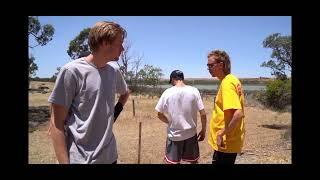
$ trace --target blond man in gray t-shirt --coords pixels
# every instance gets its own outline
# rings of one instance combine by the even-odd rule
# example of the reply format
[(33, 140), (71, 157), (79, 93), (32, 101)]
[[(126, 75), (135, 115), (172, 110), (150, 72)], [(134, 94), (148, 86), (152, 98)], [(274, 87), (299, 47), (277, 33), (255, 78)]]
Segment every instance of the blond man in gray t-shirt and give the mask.
[[(114, 121), (114, 115), (119, 114), (126, 102), (129, 96), (129, 91), (126, 83), (119, 70), (111, 61), (117, 60), (123, 50), (122, 44), (127, 32), (118, 24), (111, 22), (102, 21), (95, 24), (95, 26), (89, 31), (88, 42), (91, 52), (88, 56), (75, 60), (63, 66), (60, 71), (53, 90), (48, 100), (51, 104), (51, 117), (49, 131), (53, 144), (58, 162), (62, 164), (74, 163), (78, 164), (93, 164), (95, 163), (106, 164), (116, 163), (118, 158), (115, 138), (112, 129)], [(115, 111), (115, 93), (119, 93), (120, 95)]]

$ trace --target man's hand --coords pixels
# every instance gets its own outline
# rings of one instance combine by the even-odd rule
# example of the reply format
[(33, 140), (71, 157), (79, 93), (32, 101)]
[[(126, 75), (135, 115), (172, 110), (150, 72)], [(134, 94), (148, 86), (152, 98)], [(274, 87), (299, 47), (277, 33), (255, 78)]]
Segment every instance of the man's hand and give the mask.
[(207, 118), (206, 117), (206, 113), (204, 109), (203, 109), (199, 111), (201, 119), (202, 128), (198, 135), (198, 141), (203, 141), (205, 139), (206, 129)]
[(217, 139), (217, 145), (219, 149), (225, 149), (225, 146), (223, 142), (223, 137), (225, 133), (224, 134), (225, 130), (224, 127), (222, 130), (218, 132)]
[(206, 138), (205, 137), (206, 130), (202, 129), (198, 134), (197, 139), (198, 137), (198, 141), (202, 141)]

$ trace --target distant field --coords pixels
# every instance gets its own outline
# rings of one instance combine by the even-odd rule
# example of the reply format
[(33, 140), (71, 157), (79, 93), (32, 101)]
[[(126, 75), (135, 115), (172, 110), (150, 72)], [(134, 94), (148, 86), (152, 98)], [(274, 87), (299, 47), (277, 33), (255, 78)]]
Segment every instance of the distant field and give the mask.
[[(250, 84), (246, 84), (244, 85), (243, 86), (243, 90), (246, 91), (254, 91), (265, 90), (266, 86), (262, 84), (256, 84), (248, 85)], [(200, 90), (218, 90), (218, 84), (194, 84), (196, 85), (192, 85)], [(169, 84), (163, 84), (165, 85), (160, 85), (160, 87), (165, 89), (173, 86)]]
[[(186, 78), (185, 81), (186, 84), (193, 85), (202, 85), (215, 84), (219, 84), (220, 82), (219, 80), (211, 78)], [(245, 85), (246, 84), (254, 84), (259, 85), (263, 84), (264, 86), (269, 80), (270, 82), (271, 78), (240, 78), (241, 83)], [(169, 80), (170, 79), (163, 79), (159, 82), (163, 85), (166, 84), (168, 84)]]
[[(186, 84), (191, 85), (207, 85), (218, 84), (221, 82), (215, 78), (186, 78), (185, 81)], [(271, 80), (271, 78), (240, 78), (241, 83), (245, 85), (265, 85), (267, 82)], [(44, 83), (46, 82), (50, 83), (50, 78), (40, 78), (36, 81), (31, 81), (33, 82), (40, 83)], [(169, 80), (170, 79), (161, 79), (160, 81), (160, 85), (164, 85), (168, 84)], [(43, 81), (40, 80), (43, 79)]]

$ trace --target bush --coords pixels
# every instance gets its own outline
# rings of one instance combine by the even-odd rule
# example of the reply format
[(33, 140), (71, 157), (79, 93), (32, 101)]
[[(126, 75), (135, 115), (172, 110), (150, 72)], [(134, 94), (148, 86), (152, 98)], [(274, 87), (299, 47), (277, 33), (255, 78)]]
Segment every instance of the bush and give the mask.
[(258, 100), (259, 95), (260, 91), (254, 91), (252, 92), (248, 92), (246, 96), (245, 94), (245, 106), (252, 107), (257, 107), (261, 109), (265, 109), (265, 105), (261, 103), (262, 102)]
[(260, 92), (258, 96), (258, 100), (268, 107), (275, 108), (273, 109), (279, 110), (283, 110), (287, 108), (287, 107), (291, 105), (291, 79), (281, 80), (277, 79), (267, 83), (266, 87), (266, 91), (264, 91)]

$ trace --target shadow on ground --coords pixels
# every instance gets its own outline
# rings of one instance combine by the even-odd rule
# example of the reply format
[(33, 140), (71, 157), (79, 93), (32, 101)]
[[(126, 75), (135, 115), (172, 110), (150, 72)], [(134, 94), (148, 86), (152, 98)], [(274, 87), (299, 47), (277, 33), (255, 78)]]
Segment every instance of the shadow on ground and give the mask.
[(39, 106), (37, 107), (29, 107), (28, 120), (29, 128), (29, 132), (32, 132), (41, 124), (48, 121), (50, 116), (49, 113), (49, 106)]
[(262, 127), (272, 129), (280, 130), (284, 129), (288, 129), (292, 127), (290, 125), (276, 124), (267, 125), (269, 124), (263, 124), (265, 125), (260, 125), (257, 127)]

